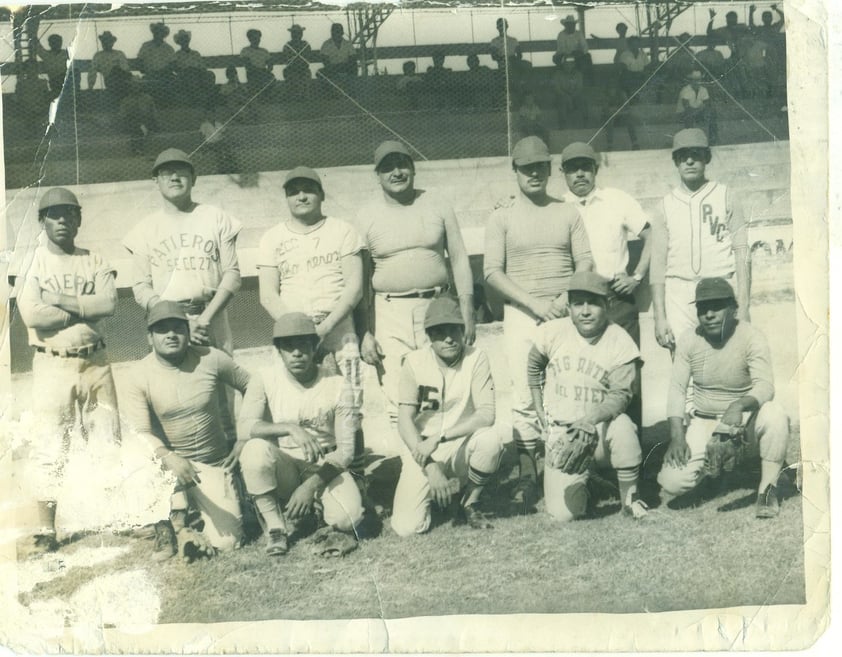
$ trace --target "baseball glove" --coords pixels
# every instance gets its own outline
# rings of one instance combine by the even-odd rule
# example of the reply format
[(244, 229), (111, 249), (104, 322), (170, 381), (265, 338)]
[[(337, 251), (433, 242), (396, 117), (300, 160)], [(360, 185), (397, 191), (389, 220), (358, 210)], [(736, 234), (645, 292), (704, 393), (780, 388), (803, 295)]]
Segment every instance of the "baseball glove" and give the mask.
[(316, 556), (329, 557), (342, 557), (356, 549), (358, 547), (358, 543), (355, 537), (349, 534), (335, 530), (329, 527), (325, 527), (317, 531), (311, 539), (314, 545), (313, 552)]
[(569, 425), (560, 432), (554, 432), (547, 441), (546, 464), (550, 467), (558, 469), (567, 474), (582, 474), (590, 468), (598, 441), (597, 429), (594, 425), (583, 422), (576, 422)]
[(742, 462), (745, 456), (746, 436), (745, 426), (731, 426), (720, 423), (715, 429), (706, 445), (704, 465), (702, 471), (703, 475), (713, 478), (719, 477), (723, 472), (731, 472)]

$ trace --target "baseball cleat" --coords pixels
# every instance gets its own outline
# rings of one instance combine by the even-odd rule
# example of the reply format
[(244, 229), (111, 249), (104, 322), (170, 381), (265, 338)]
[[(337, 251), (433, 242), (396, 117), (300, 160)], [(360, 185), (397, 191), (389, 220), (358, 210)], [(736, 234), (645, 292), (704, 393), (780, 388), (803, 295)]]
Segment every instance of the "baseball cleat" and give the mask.
[(289, 550), (288, 537), (285, 531), (281, 529), (270, 529), (267, 535), (267, 542), (265, 550), (268, 556), (281, 556), (287, 554)]
[(515, 487), (512, 497), (512, 501), (519, 513), (524, 514), (530, 514), (536, 511), (535, 507), (540, 497), (538, 486), (536, 482), (529, 479), (521, 479)]
[(756, 518), (766, 519), (778, 517), (780, 508), (777, 491), (775, 485), (769, 484), (764, 491), (758, 494), (756, 505)]
[(162, 562), (174, 556), (178, 551), (178, 547), (174, 529), (169, 521), (159, 521), (154, 526), (154, 540), (155, 540), (152, 559), (156, 562)]
[(466, 523), (473, 529), (492, 529), (493, 526), (488, 515), (481, 511), (474, 504), (466, 506), (463, 511)]
[(623, 506), (623, 513), (634, 520), (639, 520), (643, 518), (648, 514), (649, 508), (647, 504), (635, 494), (632, 495), (630, 504)]

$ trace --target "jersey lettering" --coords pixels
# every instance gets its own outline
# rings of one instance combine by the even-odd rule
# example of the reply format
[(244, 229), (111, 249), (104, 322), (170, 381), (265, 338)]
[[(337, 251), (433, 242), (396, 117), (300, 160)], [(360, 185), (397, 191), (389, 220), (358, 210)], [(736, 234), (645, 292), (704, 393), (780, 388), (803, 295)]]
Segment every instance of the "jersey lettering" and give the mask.
[(702, 205), (702, 222), (708, 224), (711, 236), (714, 236), (717, 242), (722, 242), (725, 238), (727, 229), (725, 224), (721, 221), (719, 216), (713, 216), (713, 207), (706, 203)]
[(440, 390), (436, 387), (432, 386), (418, 385), (418, 397), (419, 411), (439, 411), (441, 403)]

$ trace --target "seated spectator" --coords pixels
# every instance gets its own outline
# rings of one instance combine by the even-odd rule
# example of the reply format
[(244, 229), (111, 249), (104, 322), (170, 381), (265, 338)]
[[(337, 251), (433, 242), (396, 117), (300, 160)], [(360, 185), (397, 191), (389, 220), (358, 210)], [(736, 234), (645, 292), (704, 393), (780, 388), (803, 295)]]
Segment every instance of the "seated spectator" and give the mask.
[(491, 70), (488, 67), (480, 64), (479, 56), (476, 54), (471, 54), (466, 57), (466, 62), (469, 71), (476, 73), (483, 73)]
[(640, 48), (640, 39), (634, 36), (628, 39), (628, 48), (620, 55), (619, 62), (621, 69), (620, 84), (628, 96), (631, 97), (642, 87), (646, 80), (646, 69), (649, 64), (649, 59), (645, 52)]
[(308, 42), (302, 38), (305, 28), (295, 23), (288, 30), (290, 34), (290, 39), (284, 46), (282, 52), (283, 59), (286, 64), (283, 70), (283, 78), (290, 86), (294, 93), (300, 93), (306, 88), (307, 82), (311, 79), (310, 60), (312, 56), (312, 51)]
[(353, 77), (357, 76), (358, 55), (351, 42), (344, 38), (344, 27), (339, 23), (334, 23), (331, 27), (331, 37), (322, 44), (320, 51), (324, 64), (322, 74), (331, 79), (335, 77)]
[(153, 38), (149, 41), (143, 43), (137, 55), (139, 69), (145, 78), (156, 80), (172, 78), (175, 66), (175, 53), (173, 48), (163, 40), (171, 33), (169, 27), (162, 23), (151, 23), (150, 28)]
[(557, 61), (557, 66), (553, 73), (551, 84), (555, 93), (558, 124), (561, 129), (575, 127), (585, 124), (587, 120), (588, 110), (585, 100), (583, 75), (576, 67), (574, 56), (568, 56)]
[(399, 77), (396, 83), (396, 87), (398, 91), (405, 92), (412, 86), (422, 81), (421, 76), (417, 74), (415, 61), (407, 61), (402, 65), (403, 75)]
[(452, 69), (444, 66), (446, 57), (443, 52), (439, 51), (432, 55), (433, 62), (432, 66), (428, 66), (424, 80), (428, 90), (432, 92), (432, 99), (435, 106), (440, 108), (454, 104), (454, 99), (451, 95), (451, 85)]
[(22, 62), (17, 75), (15, 90), (15, 102), (16, 114), (24, 123), (27, 130), (43, 132), (46, 128), (49, 118), (49, 109), (52, 98), (47, 81), (40, 78), (38, 63), (32, 59)]
[(438, 51), (432, 55), (432, 65), (427, 67), (427, 76), (442, 76), (453, 71), (452, 69), (445, 67), (444, 64), (446, 56), (442, 51)]
[(151, 95), (144, 90), (141, 82), (129, 74), (125, 84), (125, 94), (120, 102), (119, 113), (123, 131), (130, 135), (130, 147), (133, 154), (139, 154), (143, 153), (145, 141), (149, 134), (158, 130), (158, 111), (154, 100)]
[(245, 67), (247, 84), (260, 91), (275, 80), (272, 70), (269, 51), (260, 46), (262, 31), (255, 29), (250, 29), (245, 33), (250, 44), (241, 50), (240, 57)]
[(104, 84), (107, 89), (110, 85), (109, 78), (115, 69), (126, 71), (130, 70), (127, 58), (123, 51), (112, 49), (117, 39), (110, 31), (105, 31), (99, 37), (103, 49), (95, 53), (92, 59), (87, 78), (88, 82), (88, 88), (91, 89), (96, 85), (98, 75), (102, 75)]
[(190, 48), (191, 32), (184, 30), (179, 30), (174, 36), (173, 41), (181, 47), (175, 54), (175, 71), (177, 79), (183, 89), (189, 105), (207, 106), (216, 92), (215, 76), (207, 67), (203, 58), (198, 52)]
[(716, 37), (707, 36), (707, 45), (705, 49), (696, 54), (697, 63), (706, 69), (710, 80), (719, 80), (725, 72), (725, 58), (723, 54), (716, 49)]
[(495, 75), (487, 66), (481, 65), (478, 54), (469, 54), (466, 61), (468, 68), (465, 78), (465, 89), (458, 94), (462, 104), (470, 108), (476, 108), (490, 105), (491, 96), (494, 86)]
[(493, 60), (498, 63), (498, 68), (502, 69), (505, 68), (507, 61), (513, 59), (520, 51), (520, 47), (517, 39), (508, 35), (508, 21), (504, 18), (498, 18), (496, 24), (498, 36), (492, 39), (490, 43), (490, 53)]
[(576, 29), (577, 19), (571, 14), (560, 21), (564, 29), (557, 35), (557, 49), (553, 57), (553, 62), (558, 65), (564, 58), (572, 56), (577, 70), (582, 73), (583, 79), (590, 84), (592, 80), (592, 61), (584, 34)]
[(676, 112), (684, 128), (700, 127), (708, 134), (711, 145), (716, 143), (718, 135), (715, 112), (712, 106), (710, 96), (706, 88), (702, 86), (703, 76), (701, 70), (696, 69), (687, 77), (687, 84), (681, 90), (679, 94)]
[(517, 126), (522, 138), (530, 136), (536, 136), (546, 143), (549, 139), (548, 130), (542, 125), (542, 112), (535, 100), (534, 94), (527, 93), (524, 97), (517, 114)]
[[(61, 94), (64, 88), (65, 79), (68, 73), (68, 65), (70, 61), (67, 49), (62, 48), (63, 40), (59, 34), (51, 34), (48, 38), (49, 49), (44, 48), (38, 40), (34, 40), (36, 52), (42, 63), (42, 70), (47, 75), (51, 94), (56, 98)], [(73, 77), (75, 87), (78, 91), (78, 73), (74, 72)]]

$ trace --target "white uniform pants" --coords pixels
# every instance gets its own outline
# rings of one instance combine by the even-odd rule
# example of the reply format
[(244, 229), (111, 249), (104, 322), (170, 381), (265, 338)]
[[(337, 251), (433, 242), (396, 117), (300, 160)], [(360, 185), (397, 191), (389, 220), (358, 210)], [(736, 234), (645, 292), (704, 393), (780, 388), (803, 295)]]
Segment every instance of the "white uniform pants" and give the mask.
[(189, 507), (199, 510), (204, 523), (202, 532), (217, 550), (228, 551), (239, 547), (243, 539), (242, 513), (240, 499), (231, 472), (221, 467), (204, 464), (190, 460), (191, 463), (198, 473), (201, 482), (185, 489)]
[[(489, 476), (497, 471), (503, 451), (503, 445), (497, 432), (493, 427), (488, 427), (462, 438), (440, 443), (431, 458), (442, 465), (446, 477), (458, 479), (462, 488), (469, 482), (470, 469)], [(412, 457), (405, 446), (401, 453), (402, 469), (395, 493), (391, 523), (393, 529), (400, 537), (428, 531), (431, 520), (430, 506), (431, 502), (429, 483), (425, 473)]]
[(510, 304), (505, 304), (503, 325), (504, 341), (512, 383), (512, 421), (514, 441), (519, 448), (527, 447), (533, 449), (541, 433), (531, 393), (527, 381), (527, 364), (528, 356), (538, 329), (535, 319), (527, 313)]
[[(665, 493), (675, 497), (688, 493), (698, 485), (704, 461), (706, 446), (719, 422), (715, 419), (707, 419), (692, 417), (685, 438), (691, 453), (686, 466), (680, 467), (664, 464), (658, 476), (658, 482)], [(783, 463), (786, 453), (790, 429), (788, 416), (778, 404), (774, 401), (763, 404), (753, 420), (747, 427), (747, 434), (750, 452), (759, 453), (762, 460), (778, 463)], [(743, 416), (748, 419), (749, 413)]]
[[(599, 439), (594, 455), (594, 466), (609, 466), (616, 469), (639, 467), (642, 462), (642, 452), (638, 438), (636, 426), (627, 415), (621, 414), (611, 422), (598, 425)], [(568, 521), (584, 516), (587, 510), (588, 498), (587, 482), (590, 473), (576, 474), (568, 474), (546, 464), (544, 474), (544, 491), (546, 511), (556, 520)], [(553, 427), (548, 442), (553, 440), (553, 432), (565, 432), (564, 427)]]

